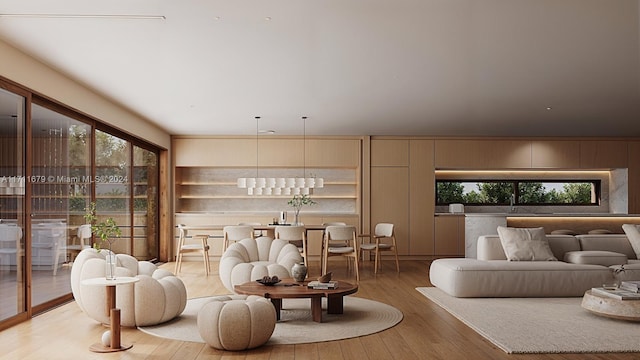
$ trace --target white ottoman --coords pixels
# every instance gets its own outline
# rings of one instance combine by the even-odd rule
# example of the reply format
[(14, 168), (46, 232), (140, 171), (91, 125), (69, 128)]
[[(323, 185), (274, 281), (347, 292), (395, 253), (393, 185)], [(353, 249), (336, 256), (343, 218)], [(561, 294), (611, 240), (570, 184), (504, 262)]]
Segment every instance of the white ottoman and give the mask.
[(235, 351), (249, 349), (261, 346), (269, 340), (275, 328), (276, 318), (275, 308), (268, 299), (256, 296), (231, 295), (233, 296), (221, 296), (213, 298), (211, 302), (206, 303), (199, 312), (197, 318), (197, 324), (200, 335), (207, 344), (216, 349)]

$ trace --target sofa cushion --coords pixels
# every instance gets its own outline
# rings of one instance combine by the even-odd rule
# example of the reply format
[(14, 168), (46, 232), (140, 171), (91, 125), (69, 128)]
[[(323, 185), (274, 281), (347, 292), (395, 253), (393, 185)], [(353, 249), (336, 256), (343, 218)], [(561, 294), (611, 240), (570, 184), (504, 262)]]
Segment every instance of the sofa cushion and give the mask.
[(508, 261), (504, 260), (486, 261), (466, 258), (434, 259), (429, 270), (429, 278), (432, 285), (455, 297), (549, 297), (582, 296), (586, 290), (611, 282), (613, 278), (611, 270), (607, 267), (596, 265), (572, 264), (560, 261)]
[[(478, 238), (477, 247), (477, 259), (482, 260), (505, 260), (507, 259), (499, 237), (498, 235), (483, 235)], [(567, 235), (546, 235), (550, 247), (552, 252), (557, 259), (563, 259), (566, 252), (573, 251), (577, 251), (581, 250), (580, 244), (578, 240), (575, 236)]]
[(608, 251), (572, 251), (566, 253), (564, 257), (565, 262), (577, 264), (588, 264), (606, 266), (627, 264), (627, 256), (624, 254)]
[(504, 251), (508, 260), (513, 261), (554, 261), (558, 259), (553, 254), (549, 246), (549, 243), (542, 227), (536, 228), (515, 228), (499, 226), (497, 229)]
[(636, 254), (636, 258), (640, 259), (640, 233), (638, 225), (632, 224), (623, 224), (622, 227), (633, 249)]
[(626, 235), (624, 234), (584, 234), (584, 235), (575, 235), (580, 244), (580, 250), (591, 251), (610, 251), (627, 255), (627, 259), (637, 259), (636, 255)]

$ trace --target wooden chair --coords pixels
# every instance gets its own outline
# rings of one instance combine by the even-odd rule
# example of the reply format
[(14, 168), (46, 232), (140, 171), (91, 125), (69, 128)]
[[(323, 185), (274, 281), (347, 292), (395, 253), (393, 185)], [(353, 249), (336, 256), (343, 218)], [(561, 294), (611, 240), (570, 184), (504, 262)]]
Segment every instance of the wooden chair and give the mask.
[(227, 249), (232, 241), (239, 241), (248, 238), (254, 239), (254, 230), (252, 226), (246, 225), (232, 225), (223, 227), (223, 247), (222, 252), (224, 253)]
[(208, 235), (194, 235), (190, 237), (193, 239), (197, 239), (198, 243), (186, 243), (187, 236), (187, 231), (184, 224), (178, 224), (179, 236), (177, 248), (175, 271), (174, 271), (177, 276), (181, 268), (183, 254), (193, 252), (202, 252), (206, 275), (209, 275), (210, 271), (209, 252), (208, 254), (210, 248), (208, 244)]
[(323, 258), (322, 274), (326, 274), (328, 266), (328, 258), (334, 256), (341, 256), (346, 257), (349, 259), (353, 258), (355, 265), (356, 281), (359, 282), (359, 255), (358, 244), (356, 234), (356, 228), (353, 226), (327, 226), (323, 242), (323, 247), (324, 251)]
[(320, 257), (320, 258), (321, 267), (323, 263), (324, 265), (324, 240), (326, 233), (326, 227), (331, 226), (344, 226), (348, 225), (344, 222), (326, 222), (321, 225), (325, 227), (325, 229), (322, 233)]
[(76, 256), (83, 250), (90, 247), (92, 232), (90, 224), (83, 224), (77, 228), (74, 242), (71, 244), (67, 244), (66, 251), (72, 254), (70, 261), (72, 263)]
[[(391, 251), (395, 254), (395, 259), (397, 272), (399, 272), (399, 263), (398, 259), (395, 234), (394, 233), (394, 224), (386, 223), (378, 223), (375, 227), (373, 236), (370, 234), (363, 234), (359, 235), (361, 240), (360, 247), (360, 252), (364, 255), (364, 251), (375, 252), (374, 273), (376, 273), (381, 266), (380, 252), (385, 251)], [(368, 238), (370, 239), (368, 243), (364, 243), (364, 238)], [(390, 239), (390, 242), (386, 242), (385, 239)]]
[(304, 264), (309, 268), (308, 259), (307, 245), (306, 232), (304, 226), (275, 226), (275, 238), (278, 239), (286, 240), (295, 245), (298, 249), (300, 253), (303, 258)]

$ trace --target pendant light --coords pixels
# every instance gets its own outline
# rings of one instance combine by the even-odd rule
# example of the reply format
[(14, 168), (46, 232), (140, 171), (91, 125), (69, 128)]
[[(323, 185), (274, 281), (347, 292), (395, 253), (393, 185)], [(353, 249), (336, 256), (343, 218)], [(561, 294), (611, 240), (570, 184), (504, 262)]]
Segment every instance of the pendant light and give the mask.
[(306, 177), (306, 116), (302, 116), (303, 124), (303, 176), (294, 178), (290, 177), (286, 177), (269, 178), (259, 177), (259, 123), (260, 117), (256, 115), (256, 176), (253, 178), (237, 178), (237, 188), (247, 188), (247, 195), (307, 195), (312, 194), (314, 188), (322, 188), (324, 184), (323, 178), (319, 178), (314, 176)]

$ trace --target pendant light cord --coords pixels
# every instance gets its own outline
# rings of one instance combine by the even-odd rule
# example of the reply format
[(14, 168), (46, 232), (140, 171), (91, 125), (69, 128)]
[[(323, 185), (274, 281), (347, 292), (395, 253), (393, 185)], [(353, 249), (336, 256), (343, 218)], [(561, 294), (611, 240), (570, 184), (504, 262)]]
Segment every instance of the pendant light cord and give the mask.
[(303, 178), (306, 178), (306, 121), (307, 117), (306, 116), (302, 116), (303, 124)]
[(259, 176), (259, 122), (260, 116), (257, 116), (255, 117), (256, 121), (256, 178), (260, 177)]

